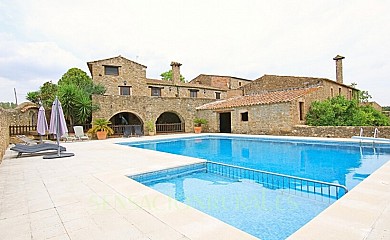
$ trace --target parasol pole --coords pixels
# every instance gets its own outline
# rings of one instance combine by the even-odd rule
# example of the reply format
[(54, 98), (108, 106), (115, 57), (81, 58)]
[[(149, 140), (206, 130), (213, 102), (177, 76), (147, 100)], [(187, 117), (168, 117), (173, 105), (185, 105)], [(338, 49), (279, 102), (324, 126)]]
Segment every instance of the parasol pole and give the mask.
[(59, 139), (60, 138), (59, 127), (60, 127), (59, 124), (60, 124), (59, 121), (60, 116), (59, 115), (59, 106), (58, 97), (56, 96), (55, 102), (56, 106), (56, 110), (55, 108), (56, 114), (56, 138), (58, 149), (58, 156), (60, 156), (61, 155)]

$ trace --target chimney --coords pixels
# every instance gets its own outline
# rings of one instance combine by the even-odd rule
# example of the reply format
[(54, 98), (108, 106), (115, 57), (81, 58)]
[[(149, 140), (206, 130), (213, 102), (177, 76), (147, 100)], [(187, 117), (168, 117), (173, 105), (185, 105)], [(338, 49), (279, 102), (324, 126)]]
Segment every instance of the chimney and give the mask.
[(342, 63), (342, 59), (346, 58), (345, 57), (338, 55), (332, 59), (336, 61), (336, 82), (341, 83), (339, 84), (343, 84), (343, 74)]
[(175, 85), (179, 84), (180, 82), (180, 66), (183, 65), (177, 62), (171, 62), (172, 70), (172, 80)]

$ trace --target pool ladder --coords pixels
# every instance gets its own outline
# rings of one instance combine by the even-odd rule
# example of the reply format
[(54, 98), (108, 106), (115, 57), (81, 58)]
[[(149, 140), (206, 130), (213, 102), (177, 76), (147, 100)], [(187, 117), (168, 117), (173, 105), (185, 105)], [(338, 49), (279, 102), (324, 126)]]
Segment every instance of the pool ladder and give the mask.
[[(378, 128), (376, 128), (375, 127), (374, 132), (371, 133), (375, 134), (373, 136), (374, 138), (378, 138), (379, 134), (379, 132), (380, 132)], [(362, 137), (363, 137), (363, 129), (361, 126), (360, 131), (360, 132), (359, 136)]]
[(279, 189), (283, 191), (287, 190), (291, 193), (297, 194), (318, 200), (330, 199), (338, 199), (347, 193), (348, 189), (342, 185), (309, 179), (292, 176), (270, 172), (253, 169), (208, 161), (206, 163), (207, 172), (215, 173), (224, 176), (235, 179), (249, 179), (261, 184), (265, 187), (272, 189)]

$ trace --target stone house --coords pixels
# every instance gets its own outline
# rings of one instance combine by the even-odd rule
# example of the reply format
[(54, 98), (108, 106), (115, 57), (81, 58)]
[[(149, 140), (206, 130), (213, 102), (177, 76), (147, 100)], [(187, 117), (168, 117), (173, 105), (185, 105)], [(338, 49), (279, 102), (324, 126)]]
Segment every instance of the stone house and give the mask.
[(235, 97), (206, 104), (197, 108), (198, 115), (209, 120), (208, 131), (213, 132), (217, 132), (255, 134), (280, 134), (292, 131), (293, 126), (303, 124), (305, 119), (305, 106), (308, 101), (316, 100), (320, 97), (321, 87), (312, 87), (308, 88), (304, 88), (264, 92), (259, 94)]
[[(89, 62), (87, 64), (94, 83), (98, 83), (104, 85), (107, 89), (105, 95), (101, 96), (93, 96), (93, 103), (100, 106), (99, 110), (93, 113), (93, 118), (104, 118), (109, 119), (115, 125), (143, 125), (147, 121), (151, 121), (156, 124), (156, 131), (161, 133), (164, 132), (191, 132), (196, 112), (196, 107), (220, 99), (226, 99), (228, 89), (220, 88), (215, 86), (209, 85), (189, 83), (184, 83), (180, 81), (180, 68), (181, 64), (176, 62), (171, 62), (172, 72), (172, 81), (152, 79), (146, 78), (146, 66), (135, 62), (120, 56), (111, 58)], [(124, 129), (117, 128), (115, 132), (120, 132)]]
[(340, 94), (350, 100), (356, 96), (358, 90), (350, 86), (343, 84), (342, 73), (342, 57), (338, 55), (334, 59), (336, 62), (336, 81), (324, 78), (266, 75), (257, 79), (234, 90), (235, 94), (229, 94), (230, 98), (203, 105), (197, 108), (198, 114), (209, 121), (208, 128), (209, 132), (224, 132), (256, 134), (281, 134), (291, 132), (294, 126), (305, 124), (305, 117), (313, 101), (324, 100)]
[(342, 95), (351, 100), (356, 94), (357, 89), (343, 84), (342, 73), (342, 56), (336, 56), (336, 81), (324, 78), (265, 75), (253, 81), (229, 76), (211, 75), (201, 74), (187, 83), (180, 82), (180, 63), (172, 62), (172, 81), (152, 79), (146, 78), (146, 66), (127, 59), (121, 56), (112, 58), (100, 60), (87, 63), (94, 82), (106, 86), (107, 90), (106, 94), (102, 96), (93, 96), (93, 103), (100, 105), (100, 110), (93, 113), (93, 118), (107, 118), (115, 125), (143, 125), (147, 121), (151, 121), (155, 124), (157, 132), (192, 132), (194, 118), (198, 116), (208, 120), (207, 130), (211, 132), (223, 132), (261, 134), (273, 133), (274, 134), (291, 131), (294, 125), (305, 124), (305, 116), (312, 102), (316, 100), (322, 100), (338, 95)]
[(39, 107), (37, 104), (30, 102), (25, 102), (20, 104), (14, 109), (10, 109), (4, 110), (9, 112), (9, 116), (11, 125), (16, 126), (33, 126), (37, 124), (37, 120)]

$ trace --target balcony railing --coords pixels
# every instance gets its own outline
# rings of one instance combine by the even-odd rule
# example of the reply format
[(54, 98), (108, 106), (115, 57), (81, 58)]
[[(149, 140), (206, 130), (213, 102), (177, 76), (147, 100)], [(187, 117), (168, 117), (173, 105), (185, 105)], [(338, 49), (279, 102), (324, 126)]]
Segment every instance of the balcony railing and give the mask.
[(156, 133), (169, 133), (180, 132), (184, 132), (185, 127), (184, 123), (173, 123), (169, 124), (156, 124)]

